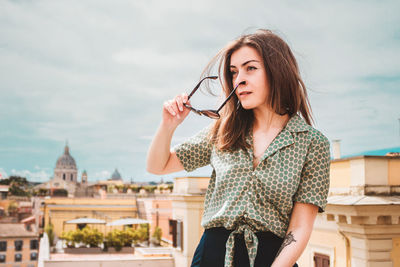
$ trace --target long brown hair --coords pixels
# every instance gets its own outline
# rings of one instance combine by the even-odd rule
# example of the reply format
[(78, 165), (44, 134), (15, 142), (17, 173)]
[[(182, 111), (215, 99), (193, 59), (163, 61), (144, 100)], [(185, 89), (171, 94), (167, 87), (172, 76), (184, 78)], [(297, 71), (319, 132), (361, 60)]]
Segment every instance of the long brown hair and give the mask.
[[(263, 59), (270, 90), (267, 101), (270, 107), (278, 114), (282, 115), (287, 114), (291, 117), (297, 114), (301, 115), (310, 126), (312, 121), (311, 107), (308, 98), (305, 86), (300, 76), (297, 62), (292, 52), (287, 44), (280, 37), (269, 30), (261, 29), (252, 34), (247, 34), (242, 36), (230, 43), (217, 54), (210, 62), (203, 73), (204, 74), (211, 72), (212, 68), (218, 64), (218, 72), (223, 90), (226, 97), (233, 89), (232, 78), (230, 68), (230, 63), (232, 54), (242, 47), (247, 46), (254, 48)], [(250, 147), (246, 140), (246, 135), (253, 125), (254, 117), (252, 110), (247, 110), (242, 108), (235, 94), (232, 99), (228, 102), (220, 113), (221, 118), (215, 122), (210, 133), (210, 137), (218, 149), (232, 151), (238, 149), (244, 149)]]

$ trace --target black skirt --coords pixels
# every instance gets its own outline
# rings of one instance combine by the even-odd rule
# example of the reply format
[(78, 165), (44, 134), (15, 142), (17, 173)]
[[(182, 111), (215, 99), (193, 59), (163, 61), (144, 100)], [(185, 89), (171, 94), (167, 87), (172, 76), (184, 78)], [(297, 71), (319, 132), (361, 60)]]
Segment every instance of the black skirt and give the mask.
[[(223, 267), (225, 257), (226, 243), (232, 230), (228, 230), (223, 227), (218, 227), (205, 230), (197, 247), (192, 260), (191, 267)], [(283, 239), (270, 232), (257, 232), (256, 235), (258, 239), (258, 244), (257, 253), (255, 261), (255, 267), (266, 267), (272, 264), (279, 249), (282, 243)], [(245, 267), (250, 265), (246, 246), (244, 240), (243, 234), (235, 235), (234, 258), (234, 267)], [(293, 267), (297, 267), (296, 263)]]

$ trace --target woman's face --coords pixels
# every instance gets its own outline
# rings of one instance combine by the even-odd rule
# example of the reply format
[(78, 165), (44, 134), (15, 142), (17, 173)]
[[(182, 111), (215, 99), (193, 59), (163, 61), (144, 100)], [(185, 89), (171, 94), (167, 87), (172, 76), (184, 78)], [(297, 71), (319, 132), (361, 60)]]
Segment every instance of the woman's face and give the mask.
[(240, 85), (235, 92), (244, 109), (255, 109), (265, 107), (267, 106), (267, 100), (269, 92), (269, 85), (263, 61), (256, 49), (248, 46), (244, 46), (234, 52), (231, 57), (230, 68), (232, 76), (232, 82), (234, 86), (245, 80), (245, 84)]

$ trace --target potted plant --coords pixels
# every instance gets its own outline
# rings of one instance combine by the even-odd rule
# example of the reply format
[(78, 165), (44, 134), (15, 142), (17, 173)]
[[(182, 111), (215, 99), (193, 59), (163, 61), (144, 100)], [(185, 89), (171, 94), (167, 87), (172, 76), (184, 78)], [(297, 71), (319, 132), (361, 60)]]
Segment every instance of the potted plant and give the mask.
[(159, 246), (160, 246), (161, 242), (162, 234), (162, 230), (161, 228), (157, 226), (157, 228), (156, 226), (152, 235), (152, 239), (151, 240), (154, 245)]

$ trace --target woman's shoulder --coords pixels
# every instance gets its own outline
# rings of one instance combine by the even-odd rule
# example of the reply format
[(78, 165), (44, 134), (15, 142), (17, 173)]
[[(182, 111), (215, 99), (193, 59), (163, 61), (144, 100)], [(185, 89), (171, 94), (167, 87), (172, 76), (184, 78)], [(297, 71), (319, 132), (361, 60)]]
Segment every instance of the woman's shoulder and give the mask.
[(319, 130), (308, 124), (307, 123), (303, 118), (296, 114), (289, 121), (287, 127), (287, 129), (293, 132), (301, 132), (306, 133), (308, 139), (314, 142), (329, 142), (328, 138)]
[(317, 129), (313, 126), (308, 124), (302, 117), (297, 114), (296, 113), (289, 121), (287, 127), (287, 129), (294, 133), (302, 135), (306, 139), (300, 139), (307, 142), (305, 143), (312, 145), (316, 145), (329, 146), (329, 140), (321, 131)]
[(312, 142), (325, 143), (329, 143), (329, 139), (319, 130), (315, 128), (312, 126), (310, 126), (309, 134), (309, 138), (310, 138)]

